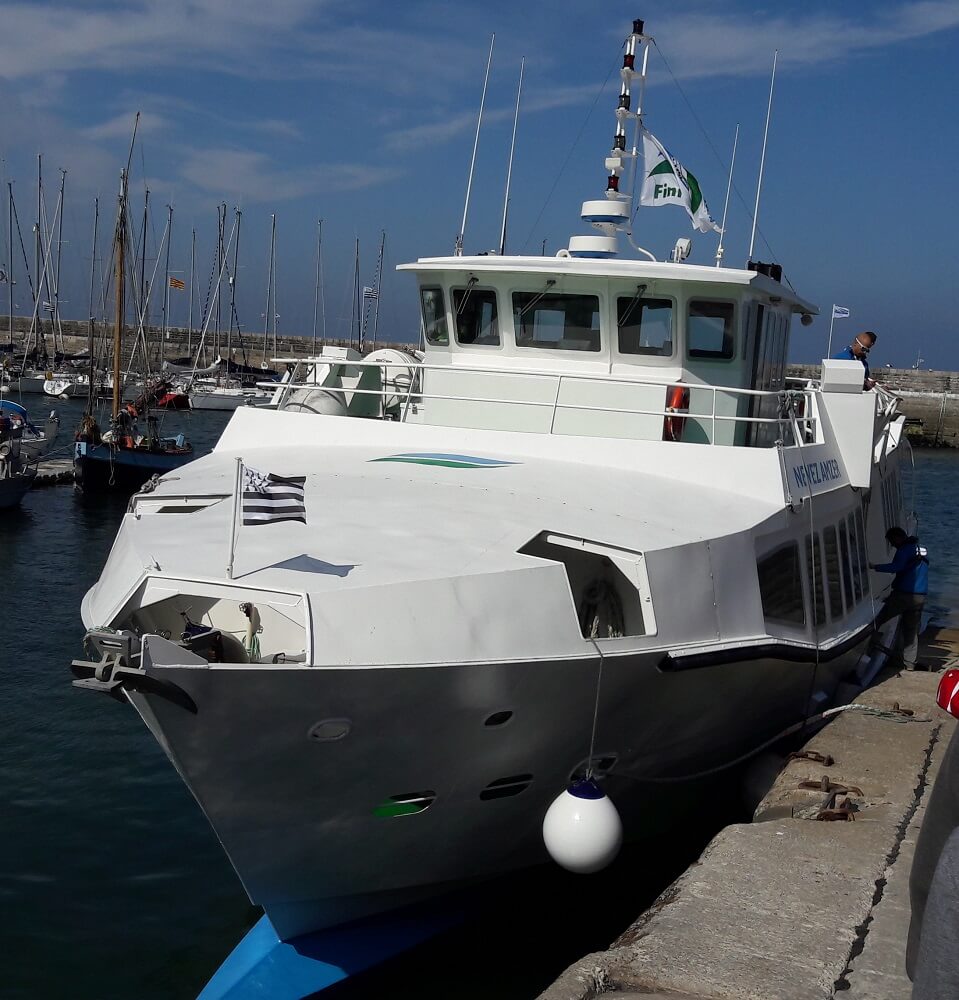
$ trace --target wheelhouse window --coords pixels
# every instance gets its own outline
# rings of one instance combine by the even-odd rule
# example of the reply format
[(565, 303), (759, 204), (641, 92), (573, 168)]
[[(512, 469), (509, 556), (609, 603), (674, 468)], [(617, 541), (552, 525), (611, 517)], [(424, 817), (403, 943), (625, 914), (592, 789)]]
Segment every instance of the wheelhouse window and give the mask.
[(500, 336), (498, 322), (496, 294), (494, 290), (468, 287), (452, 290), (452, 300), (455, 323), (455, 331), (457, 343), (463, 345), (486, 346), (500, 346)]
[(758, 575), (764, 618), (801, 626), (805, 624), (805, 618), (799, 549), (797, 543), (789, 543), (758, 561)]
[(690, 358), (731, 359), (734, 355), (734, 303), (702, 300), (691, 300), (688, 307), (687, 330), (687, 353)]
[(428, 344), (435, 346), (445, 346), (449, 344), (449, 339), (443, 292), (440, 287), (428, 286), (420, 288), (422, 315), (425, 337)]
[(618, 350), (620, 354), (670, 357), (673, 353), (673, 304), (671, 299), (645, 298), (638, 295), (631, 297), (618, 297), (617, 305)]
[(513, 292), (512, 299), (514, 327), (517, 347), (597, 352), (600, 348), (599, 300), (597, 296), (538, 292)]

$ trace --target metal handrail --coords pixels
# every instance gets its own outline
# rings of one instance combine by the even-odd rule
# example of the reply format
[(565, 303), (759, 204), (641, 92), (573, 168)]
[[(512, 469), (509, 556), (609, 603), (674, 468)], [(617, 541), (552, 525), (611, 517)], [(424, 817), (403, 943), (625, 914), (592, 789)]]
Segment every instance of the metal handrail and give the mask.
[[(274, 362), (313, 366), (375, 367), (383, 370), (383, 384), (380, 389), (338, 388), (330, 391), (345, 391), (353, 395), (374, 395), (384, 402), (389, 396), (402, 400), (402, 418), (404, 422), (414, 400), (446, 401), (544, 408), (551, 407), (548, 434), (555, 433), (556, 414), (560, 410), (614, 413), (665, 418), (696, 419), (710, 422), (709, 445), (715, 444), (717, 422), (770, 425), (792, 429), (791, 417), (751, 417), (716, 413), (717, 392), (744, 397), (775, 398), (783, 404), (781, 413), (790, 399), (811, 397), (811, 390), (760, 390), (680, 382), (674, 379), (661, 381), (637, 378), (619, 373), (577, 373), (523, 369), (401, 362), (397, 360), (350, 360), (320, 356), (313, 358), (290, 359), (276, 358)], [(675, 385), (711, 392), (711, 408), (706, 411), (659, 409), (640, 409), (623, 406), (604, 406), (585, 403), (561, 403), (560, 397), (564, 380), (667, 389)], [(552, 400), (514, 399), (429, 392), (424, 392), (416, 373), (431, 370), (486, 375), (503, 375), (552, 379), (556, 381), (556, 391)], [(311, 381), (256, 383), (284, 393), (304, 388), (326, 388), (315, 378)], [(385, 373), (388, 368), (400, 369), (409, 374), (408, 386), (386, 385)], [(804, 425), (815, 434), (819, 418), (808, 416), (804, 418)], [(380, 418), (385, 419), (385, 406), (380, 406)], [(789, 447), (797, 445), (795, 438)]]

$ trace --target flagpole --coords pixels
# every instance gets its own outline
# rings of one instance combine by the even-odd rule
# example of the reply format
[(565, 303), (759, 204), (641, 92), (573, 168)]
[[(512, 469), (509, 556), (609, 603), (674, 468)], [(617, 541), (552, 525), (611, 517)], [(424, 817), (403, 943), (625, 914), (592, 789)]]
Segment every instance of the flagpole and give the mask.
[(241, 457), (236, 457), (236, 477), (231, 525), (230, 546), (230, 556), (227, 571), (228, 579), (233, 579), (233, 575), (235, 548), (237, 520), (242, 488), (242, 479), (243, 461)]

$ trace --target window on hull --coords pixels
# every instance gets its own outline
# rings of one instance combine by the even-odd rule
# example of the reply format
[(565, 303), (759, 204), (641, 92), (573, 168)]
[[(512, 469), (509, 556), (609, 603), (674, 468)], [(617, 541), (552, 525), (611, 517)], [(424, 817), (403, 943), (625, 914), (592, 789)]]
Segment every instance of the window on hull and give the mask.
[(515, 292), (512, 297), (514, 329), (517, 347), (575, 351), (598, 352), (600, 348), (599, 300), (597, 296), (535, 292)]
[(765, 619), (801, 626), (805, 625), (805, 613), (798, 544), (793, 542), (781, 547), (758, 561), (759, 585)]

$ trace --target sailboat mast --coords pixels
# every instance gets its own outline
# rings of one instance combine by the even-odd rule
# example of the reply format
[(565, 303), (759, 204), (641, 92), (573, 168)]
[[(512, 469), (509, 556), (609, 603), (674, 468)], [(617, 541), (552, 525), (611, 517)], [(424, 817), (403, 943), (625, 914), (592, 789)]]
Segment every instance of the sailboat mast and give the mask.
[(7, 273), (8, 285), (9, 313), (9, 343), (13, 344), (14, 320), (14, 280), (13, 263), (14, 259), (13, 244), (13, 204), (12, 181), (8, 181), (8, 210), (9, 260)]
[(89, 359), (88, 374), (88, 392), (87, 413), (92, 416), (95, 406), (95, 362), (94, 358), (95, 320), (93, 300), (95, 280), (97, 244), (98, 234), (99, 199), (95, 197), (95, 212), (92, 247), (89, 300), (89, 325), (88, 348)]
[[(238, 256), (242, 211), (235, 207), (235, 222), (236, 240), (234, 246), (234, 256), (232, 273), (229, 278), (230, 286), (230, 313), (227, 346), (227, 385), (229, 386), (233, 353), (232, 344), (232, 334), (233, 320), (236, 314), (235, 303), (236, 280), (238, 268)], [(237, 325), (239, 336), (239, 323)]]
[(220, 293), (224, 259), (224, 230), (226, 205), (222, 202), (217, 208), (218, 219), (217, 228), (217, 285), (215, 305), (215, 355), (219, 360), (221, 349), (220, 337), (221, 331), (221, 297)]
[(168, 329), (168, 325), (170, 280), (169, 261), (172, 238), (173, 210), (172, 205), (168, 205), (167, 241), (165, 257), (165, 270), (162, 327), (162, 333), (160, 347), (160, 358), (161, 362)]
[(274, 358), (278, 353), (277, 336), (277, 321), (278, 317), (277, 308), (277, 279), (276, 256), (275, 225), (275, 215), (274, 218), (274, 227), (271, 251), (272, 298), (271, 326), (272, 330), (272, 345)]
[(125, 170), (121, 172), (121, 180), (118, 215), (114, 239), (115, 251), (115, 323), (114, 334), (112, 414), (115, 426), (120, 408), (121, 386), (121, 362), (122, 336), (125, 312), (125, 262), (126, 240), (126, 192), (127, 174)]
[(349, 342), (351, 349), (353, 345), (354, 331), (356, 332), (357, 342), (358, 347), (360, 347), (360, 334), (359, 327), (360, 319), (359, 296), (359, 240), (357, 236), (355, 244), (354, 281), (354, 285), (351, 302), (350, 338)]
[(314, 305), (312, 331), (312, 354), (315, 358), (317, 351), (317, 322), (319, 299), (319, 293), (321, 266), (322, 230), (322, 219), (318, 219), (318, 226), (316, 264), (316, 273), (314, 297)]
[(54, 348), (55, 356), (57, 348), (57, 335), (59, 331), (60, 350), (65, 353), (61, 320), (59, 310), (59, 299), (60, 273), (63, 241), (62, 236), (64, 209), (65, 185), (66, 170), (61, 168), (61, 181), (59, 195), (59, 215), (57, 231), (57, 254), (54, 275), (54, 283), (52, 300)]
[(272, 221), (271, 244), (266, 302), (264, 313), (264, 321), (263, 344), (261, 361), (265, 363), (268, 346), (268, 337), (270, 324), (271, 301), (273, 286), (274, 250), (275, 246), (276, 230), (276, 217), (274, 213), (271, 217)]
[(191, 250), (191, 262), (190, 281), (189, 304), (188, 333), (188, 347), (187, 356), (192, 357), (192, 351), (193, 310), (194, 302), (195, 272), (195, 251), (196, 235), (195, 228), (192, 229)]
[(376, 351), (376, 346), (382, 282), (386, 235), (385, 230), (381, 234), (381, 243), (377, 266), (377, 276), (375, 292), (373, 332), (372, 339), (372, 350)]
[(148, 297), (146, 287), (145, 269), (147, 245), (148, 210), (150, 191), (145, 187), (141, 239), (139, 302), (140, 332), (143, 337), (143, 352), (145, 365), (148, 373), (150, 364), (148, 347), (146, 339), (149, 321), (148, 308)]

